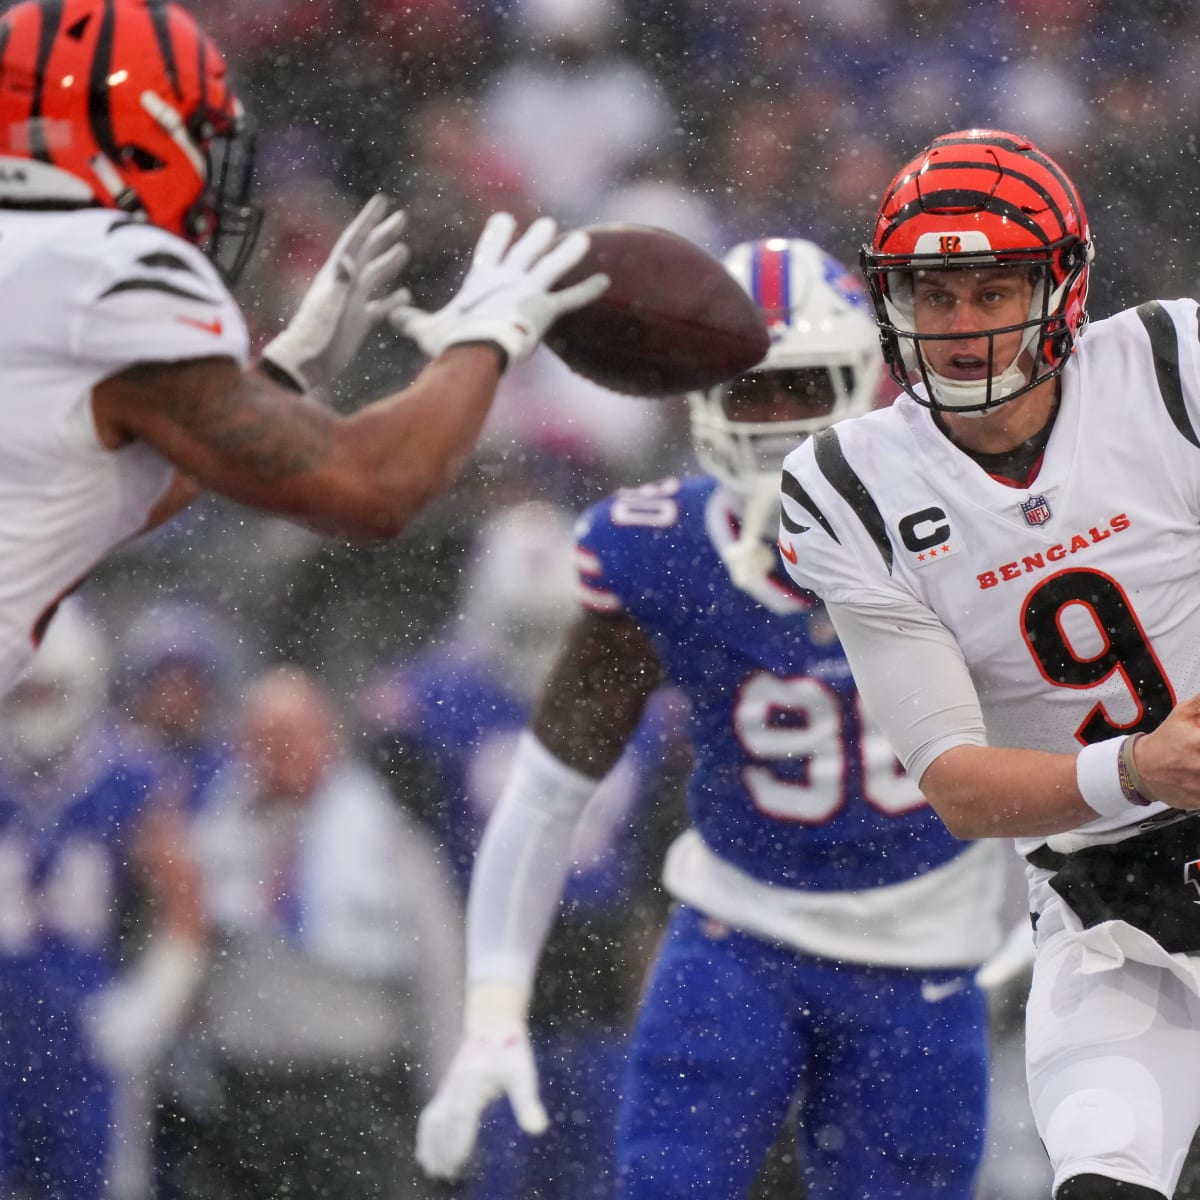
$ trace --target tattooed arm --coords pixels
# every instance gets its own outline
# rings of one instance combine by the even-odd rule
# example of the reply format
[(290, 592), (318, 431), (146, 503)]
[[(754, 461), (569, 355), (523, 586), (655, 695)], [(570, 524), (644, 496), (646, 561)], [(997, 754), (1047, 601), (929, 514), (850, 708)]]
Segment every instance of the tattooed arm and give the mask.
[[(488, 345), (456, 346), (429, 364), (409, 387), (344, 417), (278, 385), (257, 369), (243, 371), (224, 358), (134, 366), (96, 386), (92, 398), (100, 440), (111, 450), (138, 438), (150, 444), (197, 484), (255, 508), (300, 520), (322, 531), (352, 538), (385, 538), (399, 534), (425, 503), (453, 480), (471, 452), (489, 408), (501, 370), (499, 354)], [(186, 483), (172, 497), (176, 507), (186, 496)]]

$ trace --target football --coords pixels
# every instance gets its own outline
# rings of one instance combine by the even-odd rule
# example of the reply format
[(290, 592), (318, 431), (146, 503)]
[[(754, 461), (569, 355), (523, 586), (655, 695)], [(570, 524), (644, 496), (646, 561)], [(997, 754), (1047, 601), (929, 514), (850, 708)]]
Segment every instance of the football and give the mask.
[(717, 258), (686, 238), (659, 228), (630, 224), (609, 224), (586, 227), (591, 243), (587, 254), (557, 285), (561, 288), (603, 271), (612, 281), (604, 294), (583, 308), (560, 317), (546, 335), (545, 344), (577, 373), (610, 390), (642, 397), (664, 397), (712, 387), (757, 365), (768, 352), (769, 338), (763, 313)]

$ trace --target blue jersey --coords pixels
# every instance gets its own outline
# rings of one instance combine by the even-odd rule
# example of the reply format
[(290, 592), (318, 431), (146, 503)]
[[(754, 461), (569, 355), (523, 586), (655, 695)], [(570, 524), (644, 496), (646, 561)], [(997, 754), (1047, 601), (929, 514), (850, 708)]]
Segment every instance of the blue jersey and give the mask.
[(119, 964), (117, 938), (120, 931), (120, 903), (129, 891), (130, 840), (158, 774), (154, 762), (139, 746), (122, 743), (115, 735), (105, 735), (87, 756), (77, 756), (78, 772), (65, 771), (33, 792), (0, 775), (0, 991), (7, 1003), (69, 1008), (110, 981)]
[(780, 570), (769, 582), (782, 601), (769, 607), (732, 583), (714, 542), (723, 521), (732, 540), (736, 520), (710, 476), (622, 490), (586, 512), (577, 544), (583, 604), (596, 612), (626, 612), (650, 638), (668, 676), (690, 700), (690, 733), (696, 757), (688, 794), (689, 818), (712, 851), (758, 881), (799, 889), (853, 892), (908, 880), (950, 860), (967, 847), (951, 835), (900, 767), (888, 744), (866, 719), (847, 662), (827, 617), (814, 597), (794, 591)]
[(122, 900), (128, 896), (132, 838), (158, 776), (153, 762), (138, 748), (105, 734), (75, 756), (71, 767), (27, 786), (0, 775), (0, 1010), (8, 1035), (0, 1038), (0, 1191), (40, 1197), (72, 1196), (76, 1200), (101, 1200), (110, 1174), (112, 1080), (94, 1055), (85, 1016), (90, 998), (113, 979), (119, 965)]

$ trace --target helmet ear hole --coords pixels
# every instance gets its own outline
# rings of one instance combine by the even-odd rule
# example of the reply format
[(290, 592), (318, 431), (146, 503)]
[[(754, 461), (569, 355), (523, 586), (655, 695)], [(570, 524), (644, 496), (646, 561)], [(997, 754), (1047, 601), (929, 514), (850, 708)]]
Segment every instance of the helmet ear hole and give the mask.
[(165, 170), (166, 163), (163, 159), (139, 146), (130, 144), (122, 147), (119, 155), (122, 165), (131, 165), (137, 169), (146, 172)]
[(196, 206), (187, 213), (184, 219), (185, 232), (189, 239), (199, 241), (207, 237), (213, 230), (214, 222), (210, 213), (202, 206)]

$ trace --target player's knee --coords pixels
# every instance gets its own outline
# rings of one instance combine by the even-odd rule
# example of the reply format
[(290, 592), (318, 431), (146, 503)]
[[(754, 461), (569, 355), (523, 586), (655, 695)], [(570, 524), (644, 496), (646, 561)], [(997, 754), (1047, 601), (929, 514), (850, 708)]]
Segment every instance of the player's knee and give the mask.
[(1163, 1193), (1143, 1186), (1115, 1180), (1093, 1174), (1080, 1174), (1069, 1179), (1055, 1192), (1055, 1200), (1167, 1200)]

